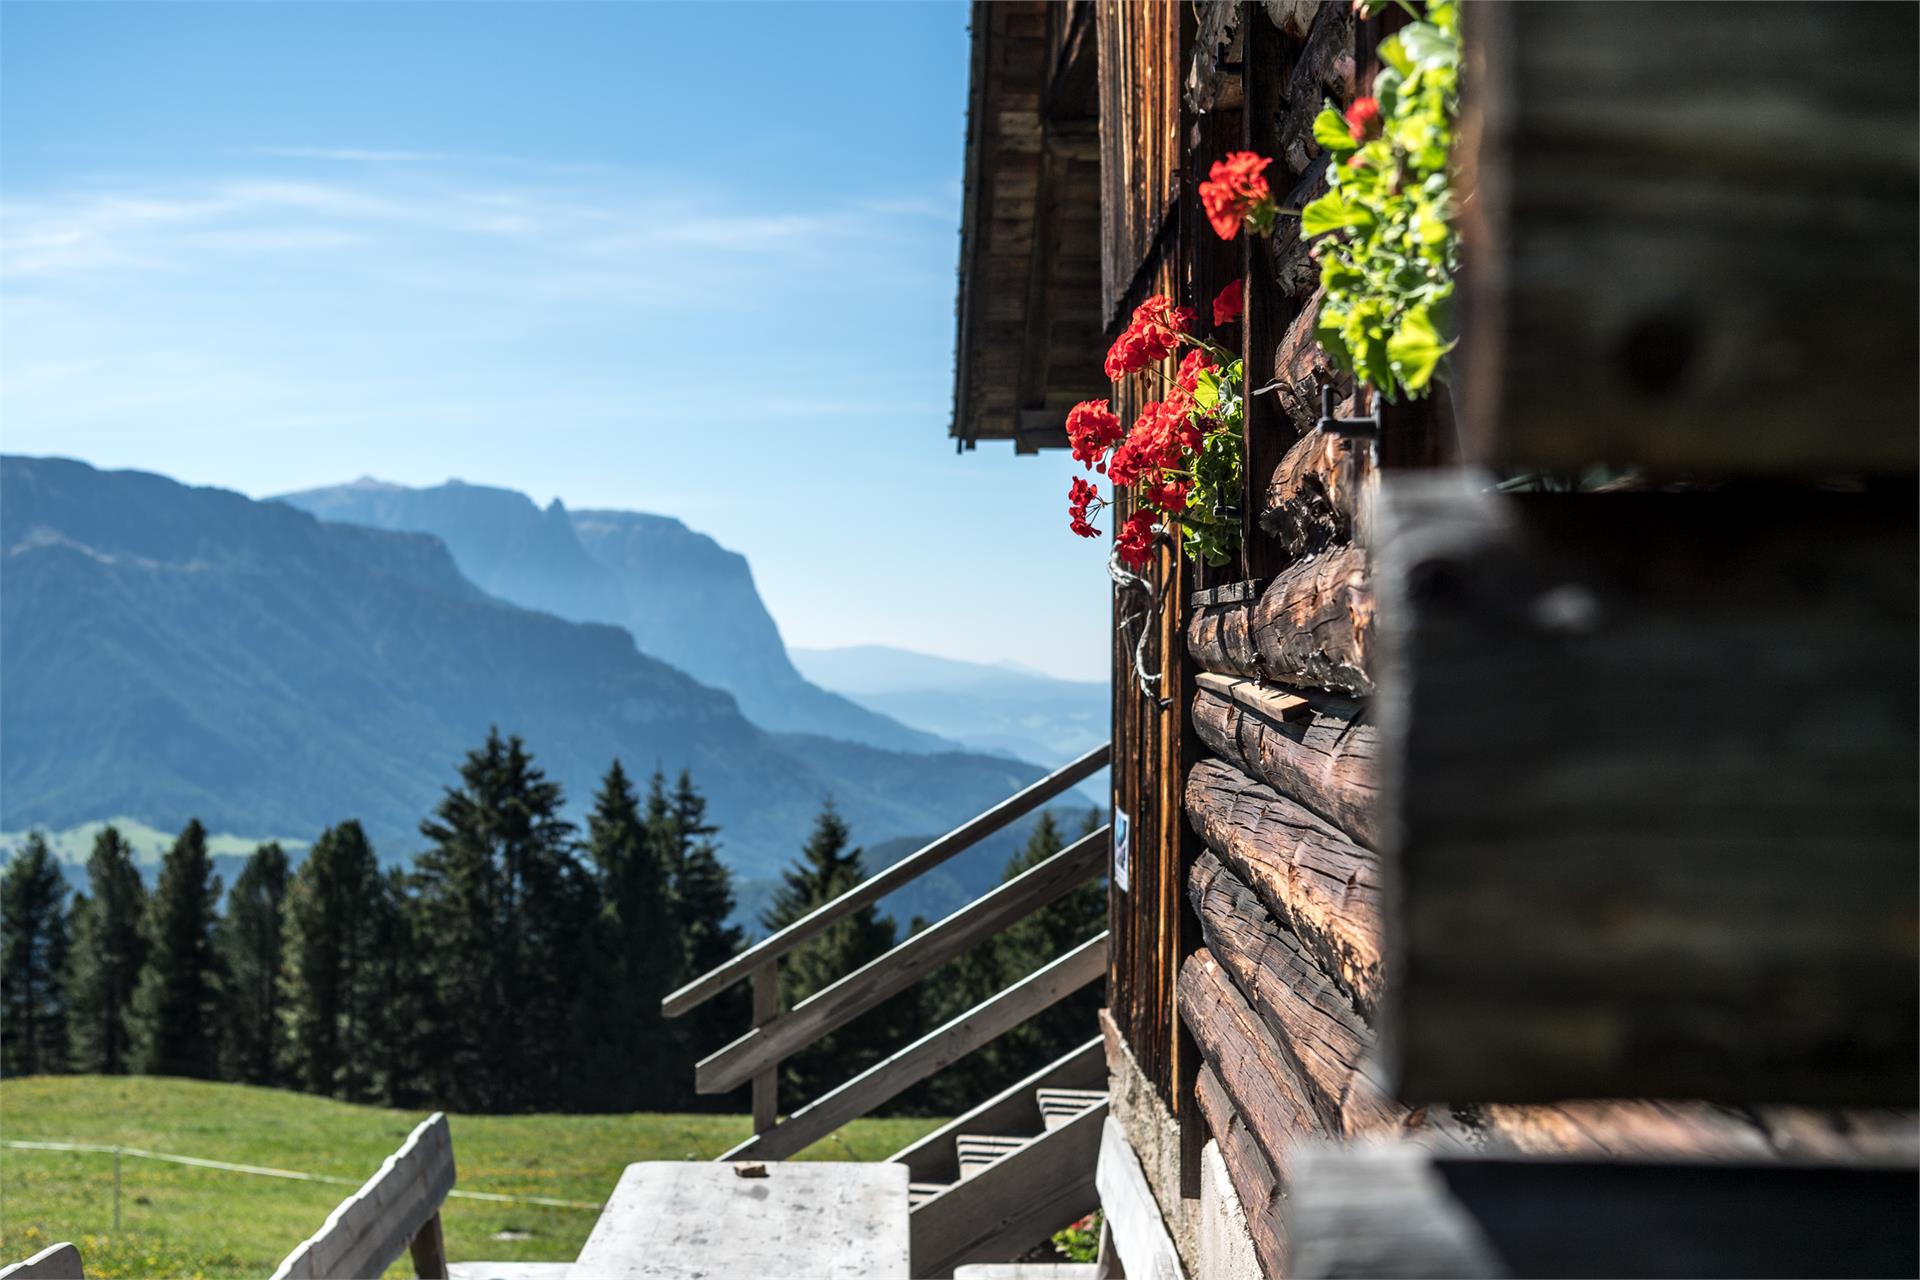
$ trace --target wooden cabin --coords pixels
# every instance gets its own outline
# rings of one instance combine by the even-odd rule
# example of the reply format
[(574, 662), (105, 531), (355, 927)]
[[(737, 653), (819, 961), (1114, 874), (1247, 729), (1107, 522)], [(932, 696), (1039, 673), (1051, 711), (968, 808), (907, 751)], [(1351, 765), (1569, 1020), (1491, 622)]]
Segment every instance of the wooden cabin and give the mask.
[(1068, 406), (1112, 394), (1124, 421), (1156, 390), (1138, 374), (1110, 388), (1100, 358), (1141, 300), (1158, 293), (1200, 310), (1231, 279), (1245, 281), (1245, 319), (1213, 335), (1236, 346), (1248, 371), (1241, 557), (1222, 569), (1193, 564), (1170, 546), (1114, 592), (1113, 870), (1104, 1031), (1112, 1121), (1127, 1151), (1101, 1154), (1101, 1197), (1127, 1275), (1914, 1274), (1918, 791), (1916, 585), (1916, 10), (1866, 5), (1475, 5), (1465, 12), (1467, 99), (1454, 164), (1464, 187), (1463, 328), (1450, 385), (1342, 431), (1357, 399), (1314, 340), (1319, 274), (1295, 222), (1225, 241), (1207, 226), (1196, 186), (1228, 151), (1260, 152), (1281, 205), (1297, 209), (1328, 189), (1313, 116), (1367, 92), (1400, 7), (1268, 0), (1264, 3), (976, 3), (953, 436), (960, 447), (1060, 448)]

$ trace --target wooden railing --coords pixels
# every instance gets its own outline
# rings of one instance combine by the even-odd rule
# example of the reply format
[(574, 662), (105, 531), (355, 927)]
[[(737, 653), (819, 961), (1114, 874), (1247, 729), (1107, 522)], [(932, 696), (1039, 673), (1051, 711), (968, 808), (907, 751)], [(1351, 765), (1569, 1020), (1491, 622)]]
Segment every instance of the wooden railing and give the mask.
[(1107, 936), (1104, 932), (780, 1120), (777, 1087), (780, 1063), (917, 982), (950, 960), (1104, 872), (1111, 828), (1102, 827), (783, 1012), (779, 1005), (779, 959), (853, 912), (887, 895), (1092, 776), (1109, 763), (1110, 744), (1104, 744), (878, 873), (666, 997), (662, 1010), (669, 1018), (684, 1014), (744, 979), (753, 982), (753, 1025), (750, 1031), (696, 1064), (696, 1091), (719, 1094), (751, 1081), (754, 1136), (720, 1157), (784, 1158), (868, 1112), (977, 1048), (1105, 975)]

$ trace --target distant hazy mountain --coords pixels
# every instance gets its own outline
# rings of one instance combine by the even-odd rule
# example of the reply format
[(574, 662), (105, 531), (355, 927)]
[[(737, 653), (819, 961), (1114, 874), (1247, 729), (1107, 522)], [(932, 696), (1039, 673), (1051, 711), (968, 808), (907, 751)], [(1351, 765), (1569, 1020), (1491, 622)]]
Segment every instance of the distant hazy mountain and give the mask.
[(832, 793), (864, 842), (948, 828), (1034, 779), (1039, 770), (1019, 762), (957, 752), (917, 757), (857, 744), (771, 735), (746, 720), (733, 698), (638, 650), (625, 629), (569, 621), (492, 599), (461, 574), (438, 538), (320, 520), (291, 506), (133, 472), (102, 472), (73, 460), (0, 458), (0, 667), (6, 683), (0, 705), (0, 830), (58, 827), (124, 814), (171, 832), (196, 815), (212, 829), (311, 838), (327, 823), (358, 816), (390, 860), (418, 849), (416, 826), (492, 723), (522, 736), (579, 810), (616, 754), (636, 773), (689, 766), (723, 827), (727, 859), (747, 876), (770, 876), (794, 855), (824, 795)]
[(808, 678), (902, 722), (978, 750), (998, 751), (1051, 766), (1065, 763), (1107, 740), (1110, 723), (1110, 691), (1106, 683), (1065, 681), (1023, 669), (953, 660), (885, 646), (870, 645), (828, 649), (792, 649), (793, 662)]
[(366, 479), (349, 484), (288, 494), (278, 498), (324, 519), (434, 535), (445, 543), (460, 571), (493, 597), (576, 621), (603, 622), (627, 628), (641, 650), (733, 694), (748, 718), (767, 729), (825, 735), (899, 750), (941, 751), (955, 746), (809, 683), (791, 664), (774, 621), (759, 598), (747, 560), (670, 517), (622, 511), (568, 511), (556, 500), (543, 510), (519, 491), (453, 482), (420, 490)]

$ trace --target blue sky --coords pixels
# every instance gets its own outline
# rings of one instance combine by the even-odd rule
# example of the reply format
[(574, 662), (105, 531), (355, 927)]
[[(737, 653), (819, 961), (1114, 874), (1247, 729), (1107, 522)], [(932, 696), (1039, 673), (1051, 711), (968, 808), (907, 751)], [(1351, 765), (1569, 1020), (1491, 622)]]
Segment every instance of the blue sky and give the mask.
[(1102, 547), (1069, 535), (1063, 508), (1073, 465), (1064, 453), (1016, 458), (1004, 444), (956, 457), (948, 438), (967, 59), (963, 4), (36, 4), (0, 3), (0, 448), (151, 470), (261, 496), (369, 475), (416, 485), (457, 477), (567, 502), (671, 513), (746, 554), (790, 644), (817, 646), (877, 642), (981, 661), (1012, 657), (1064, 676), (1105, 677), (1108, 611)]

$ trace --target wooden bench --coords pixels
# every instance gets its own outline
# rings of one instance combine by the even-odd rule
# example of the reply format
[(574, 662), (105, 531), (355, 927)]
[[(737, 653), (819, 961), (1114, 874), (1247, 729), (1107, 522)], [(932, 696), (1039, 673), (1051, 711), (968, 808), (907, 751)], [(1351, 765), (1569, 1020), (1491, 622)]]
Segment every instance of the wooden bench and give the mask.
[[(410, 1250), (416, 1274), (424, 1280), (449, 1280), (439, 1213), (456, 1175), (449, 1125), (444, 1113), (436, 1112), (415, 1128), (398, 1150), (384, 1161), (379, 1170), (330, 1214), (319, 1230), (290, 1253), (273, 1274), (272, 1280), (333, 1280), (338, 1277), (380, 1276), (405, 1252)], [(31, 1274), (53, 1276), (53, 1271)]]
[(0, 1280), (85, 1280), (80, 1254), (72, 1243), (62, 1242), (51, 1245), (25, 1260), (0, 1269)]

